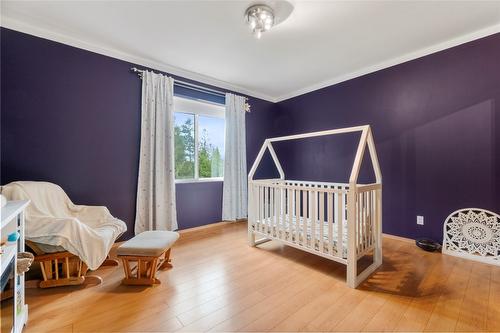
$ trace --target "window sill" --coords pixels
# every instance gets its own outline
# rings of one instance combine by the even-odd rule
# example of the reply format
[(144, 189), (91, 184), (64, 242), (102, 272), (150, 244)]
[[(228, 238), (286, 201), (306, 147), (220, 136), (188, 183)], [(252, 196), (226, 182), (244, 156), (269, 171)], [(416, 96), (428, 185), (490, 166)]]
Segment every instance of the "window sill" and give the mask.
[(197, 183), (216, 182), (223, 182), (223, 177), (215, 177), (213, 178), (209, 178), (191, 179), (176, 179), (175, 182), (176, 184), (193, 183)]

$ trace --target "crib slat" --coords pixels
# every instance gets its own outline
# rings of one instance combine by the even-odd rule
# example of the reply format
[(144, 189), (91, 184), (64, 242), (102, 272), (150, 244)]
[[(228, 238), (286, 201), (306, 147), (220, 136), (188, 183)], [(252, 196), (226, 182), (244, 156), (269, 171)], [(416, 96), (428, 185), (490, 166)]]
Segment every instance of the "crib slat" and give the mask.
[(277, 237), (281, 239), (280, 228), (280, 217), (281, 215), (280, 210), (281, 212), (280, 205), (280, 199), (279, 201), (281, 191), (279, 188), (275, 187), (273, 188), (274, 192), (274, 211), (275, 209), (274, 221), (275, 227), (274, 232), (276, 233), (276, 237)]
[[(307, 247), (313, 248), (313, 238), (312, 231), (313, 227), (312, 210), (312, 195), (313, 193), (311, 189), (306, 190), (306, 196), (307, 200), (306, 204), (307, 210), (304, 214), (305, 225), (304, 226), (304, 233), (305, 237), (310, 241), (306, 244), (306, 248), (308, 243), (310, 245)], [(312, 187), (312, 185), (309, 186)]]
[(266, 234), (269, 233), (270, 214), (270, 188), (271, 187), (267, 186), (265, 188), (265, 232)]
[(318, 192), (319, 210), (319, 214), (318, 218), (320, 231), (319, 232), (319, 251), (324, 254), (324, 220), (325, 222), (324, 215), (324, 207), (325, 203), (324, 198), (325, 198), (324, 193), (325, 192), (322, 191)]
[(335, 202), (337, 201), (336, 197), (337, 199), (338, 194), (329, 192), (328, 194), (327, 192), (327, 210), (328, 232), (328, 250), (329, 254), (333, 256), (334, 255), (333, 248), (333, 212), (334, 196), (335, 198)]
[(292, 241), (292, 226), (293, 218), (292, 220), (293, 213), (293, 209), (292, 205), (293, 199), (293, 192), (291, 189), (287, 189), (287, 196), (286, 198), (287, 202), (286, 206), (287, 212), (287, 225), (288, 231), (289, 231), (287, 236), (289, 241)]
[(282, 187), (281, 192), (281, 220), (282, 224), (283, 238), (287, 239), (286, 238), (287, 233), (286, 232), (287, 227), (286, 223), (287, 217), (287, 189), (283, 189)]
[(370, 245), (370, 218), (371, 218), (370, 209), (371, 209), (369, 200), (371, 192), (372, 191), (367, 191), (365, 194), (365, 206), (366, 204), (365, 211), (366, 218), (365, 225), (365, 245), (366, 249), (368, 249)]
[(343, 214), (343, 222), (347, 224), (348, 216), (348, 197), (347, 193), (342, 195), (343, 204), (342, 208)]
[(304, 190), (302, 192), (302, 230), (301, 228), (302, 235), (303, 245), (307, 247), (307, 242), (308, 222), (308, 216), (307, 209), (309, 192), (306, 187), (307, 186), (304, 186)]
[(374, 246), (373, 245), (373, 218), (375, 214), (374, 206), (375, 196), (375, 191), (370, 191), (370, 247)]
[(269, 221), (269, 188), (270, 187), (266, 186), (264, 188), (264, 231), (267, 235), (269, 229), (268, 225)]
[(267, 206), (266, 213), (266, 232), (268, 235), (271, 231), (271, 229), (272, 219), (271, 221), (272, 216), (272, 212), (271, 208), (272, 204), (271, 193), (271, 187), (267, 185), (266, 190), (267, 198), (266, 202)]
[(274, 221), (275, 227), (274, 231), (278, 237), (279, 230), (280, 212), (279, 200), (280, 190), (277, 186), (273, 187), (274, 195)]
[(264, 186), (260, 186), (259, 188), (259, 192), (260, 198), (259, 197), (260, 209), (260, 216), (259, 231), (262, 232), (263, 232), (264, 224), (264, 211), (265, 207), (264, 196)]
[[(342, 201), (342, 216), (343, 230), (346, 229), (346, 230), (342, 232), (345, 232), (347, 241), (346, 245), (347, 247), (349, 243), (348, 234), (349, 236), (348, 223), (348, 199), (349, 197), (347, 193), (346, 194), (342, 194), (340, 197)], [(347, 186), (344, 186), (344, 189), (347, 189)]]
[(360, 252), (364, 251), (364, 239), (363, 241), (364, 235), (364, 226), (365, 222), (364, 205), (364, 192), (360, 192), (360, 208), (359, 223), (360, 221), (359, 228), (359, 250)]
[(253, 221), (254, 223), (254, 230), (258, 232), (258, 227), (260, 220), (259, 214), (260, 210), (260, 203), (259, 188), (257, 185), (253, 185), (253, 205), (254, 211), (252, 214)]
[(372, 203), (371, 205), (372, 199), (372, 191), (369, 191), (367, 194), (367, 212), (368, 216), (367, 221), (367, 246), (370, 247), (372, 246), (372, 238), (371, 240), (372, 230), (371, 226), (372, 222)]
[(286, 211), (287, 215), (286, 216), (287, 222), (286, 227), (288, 232), (287, 233), (287, 240), (292, 241), (292, 237), (291, 234), (292, 230), (292, 226), (291, 224), (292, 222), (291, 217), (292, 211), (291, 207), (292, 203), (292, 199), (291, 194), (292, 196), (292, 192), (290, 189), (286, 189)]
[(377, 203), (377, 190), (373, 190), (372, 193), (372, 238), (372, 245), (375, 245), (376, 233), (375, 235), (376, 230), (377, 216), (376, 201)]
[(256, 225), (255, 230), (258, 231), (260, 230), (261, 218), (261, 209), (262, 205), (261, 194), (261, 188), (262, 187), (258, 186), (256, 188), (256, 198), (257, 196), (256, 205), (257, 211), (256, 218), (258, 222)]
[(279, 191), (277, 185), (278, 184), (273, 184), (273, 189), (272, 187), (273, 193), (273, 226), (272, 233), (277, 237), (279, 237), (279, 210), (278, 201)]
[(294, 190), (295, 194), (294, 202), (295, 214), (295, 220), (294, 218), (295, 224), (295, 232), (296, 236), (295, 241), (298, 244), (300, 244), (299, 234), (300, 234), (299, 230), (300, 226), (300, 190)]
[(275, 221), (275, 206), (274, 197), (275, 195), (274, 190), (274, 186), (270, 186), (269, 189), (269, 200), (270, 208), (269, 217), (270, 215), (269, 223), (268, 232), (272, 235), (274, 231)]
[(356, 232), (354, 234), (354, 241), (356, 252), (357, 254), (359, 251), (359, 206), (359, 192), (356, 196), (355, 194), (355, 214), (356, 216), (354, 218), (356, 229), (355, 227)]
[(309, 191), (310, 200), (309, 201), (309, 215), (311, 226), (311, 247), (314, 251), (315, 247), (316, 241), (316, 235), (317, 213), (317, 192), (315, 191)]
[(272, 186), (268, 186), (268, 215), (267, 232), (268, 234), (272, 233), (273, 223), (273, 214), (274, 204), (273, 199), (274, 201), (273, 194), (273, 188)]
[(366, 193), (365, 191), (365, 214), (366, 218), (365, 223), (365, 249), (368, 249), (370, 246), (370, 224), (371, 212), (370, 199), (371, 191), (367, 191)]
[(362, 205), (363, 211), (363, 216), (362, 214), (363, 220), (363, 227), (362, 240), (363, 244), (362, 249), (364, 252), (367, 248), (367, 237), (366, 239), (367, 231), (367, 192), (363, 192), (362, 199), (363, 197), (363, 207)]
[(255, 222), (255, 231), (258, 231), (258, 226), (260, 223), (260, 204), (261, 206), (260, 197), (260, 191), (259, 193), (260, 188), (261, 187), (256, 184), (254, 184), (253, 192), (254, 197), (254, 201), (253, 205), (255, 208), (254, 214), (253, 215)]
[(344, 195), (340, 194), (336, 194), (336, 209), (337, 217), (336, 215), (337, 231), (337, 254), (339, 257), (343, 257), (343, 246), (344, 248), (343, 241), (343, 217), (344, 213), (345, 213), (343, 208), (344, 206), (344, 201), (343, 199)]
[(358, 230), (359, 248), (359, 252), (363, 251), (363, 234), (364, 218), (364, 214), (363, 197), (363, 193), (360, 193), (359, 198), (359, 210), (360, 208), (359, 217), (359, 226)]
[(360, 229), (362, 222), (362, 193), (358, 193), (358, 199), (357, 197), (358, 202), (357, 209), (357, 220), (356, 218), (357, 224), (356, 232), (357, 248), (357, 253), (361, 252), (360, 251), (360, 247), (361, 243), (360, 239), (361, 233), (361, 227)]
[(274, 221), (274, 188), (273, 186), (269, 186), (269, 216), (268, 233), (272, 234), (273, 233)]

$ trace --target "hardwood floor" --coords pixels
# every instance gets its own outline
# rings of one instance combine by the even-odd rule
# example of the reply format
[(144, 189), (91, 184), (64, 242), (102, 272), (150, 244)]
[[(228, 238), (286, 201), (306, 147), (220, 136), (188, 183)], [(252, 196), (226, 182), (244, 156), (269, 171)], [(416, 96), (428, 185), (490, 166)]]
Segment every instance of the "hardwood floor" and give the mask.
[(254, 249), (246, 245), (246, 224), (241, 222), (183, 234), (172, 252), (174, 268), (157, 274), (163, 284), (153, 287), (136, 287), (119, 285), (123, 275), (121, 266), (100, 268), (97, 273), (105, 279), (103, 285), (26, 290), (30, 314), (26, 332), (160, 332), (183, 331), (432, 331), (500, 331), (500, 268), (423, 251), (406, 241), (384, 238), (384, 265), (357, 289), (350, 289), (345, 285), (345, 266), (271, 241)]

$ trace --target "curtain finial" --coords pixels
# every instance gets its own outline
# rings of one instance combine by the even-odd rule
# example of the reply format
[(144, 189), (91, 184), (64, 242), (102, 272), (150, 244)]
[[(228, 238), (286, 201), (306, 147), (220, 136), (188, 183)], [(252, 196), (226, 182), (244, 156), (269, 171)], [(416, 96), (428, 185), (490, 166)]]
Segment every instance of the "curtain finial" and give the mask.
[(249, 112), (250, 114), (251, 110), (251, 107), (249, 103), (248, 102), (248, 98), (245, 98), (245, 103), (244, 108), (245, 112)]

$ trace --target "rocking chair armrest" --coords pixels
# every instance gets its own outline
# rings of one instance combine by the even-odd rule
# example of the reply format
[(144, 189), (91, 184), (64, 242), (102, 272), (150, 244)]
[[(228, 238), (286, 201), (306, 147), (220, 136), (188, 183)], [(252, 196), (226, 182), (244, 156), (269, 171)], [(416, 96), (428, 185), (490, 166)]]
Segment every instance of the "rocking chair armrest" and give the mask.
[(68, 258), (77, 257), (77, 256), (67, 251), (63, 251), (65, 252), (46, 253), (48, 254), (38, 255), (35, 256), (35, 261), (38, 262), (51, 260), (58, 259)]

